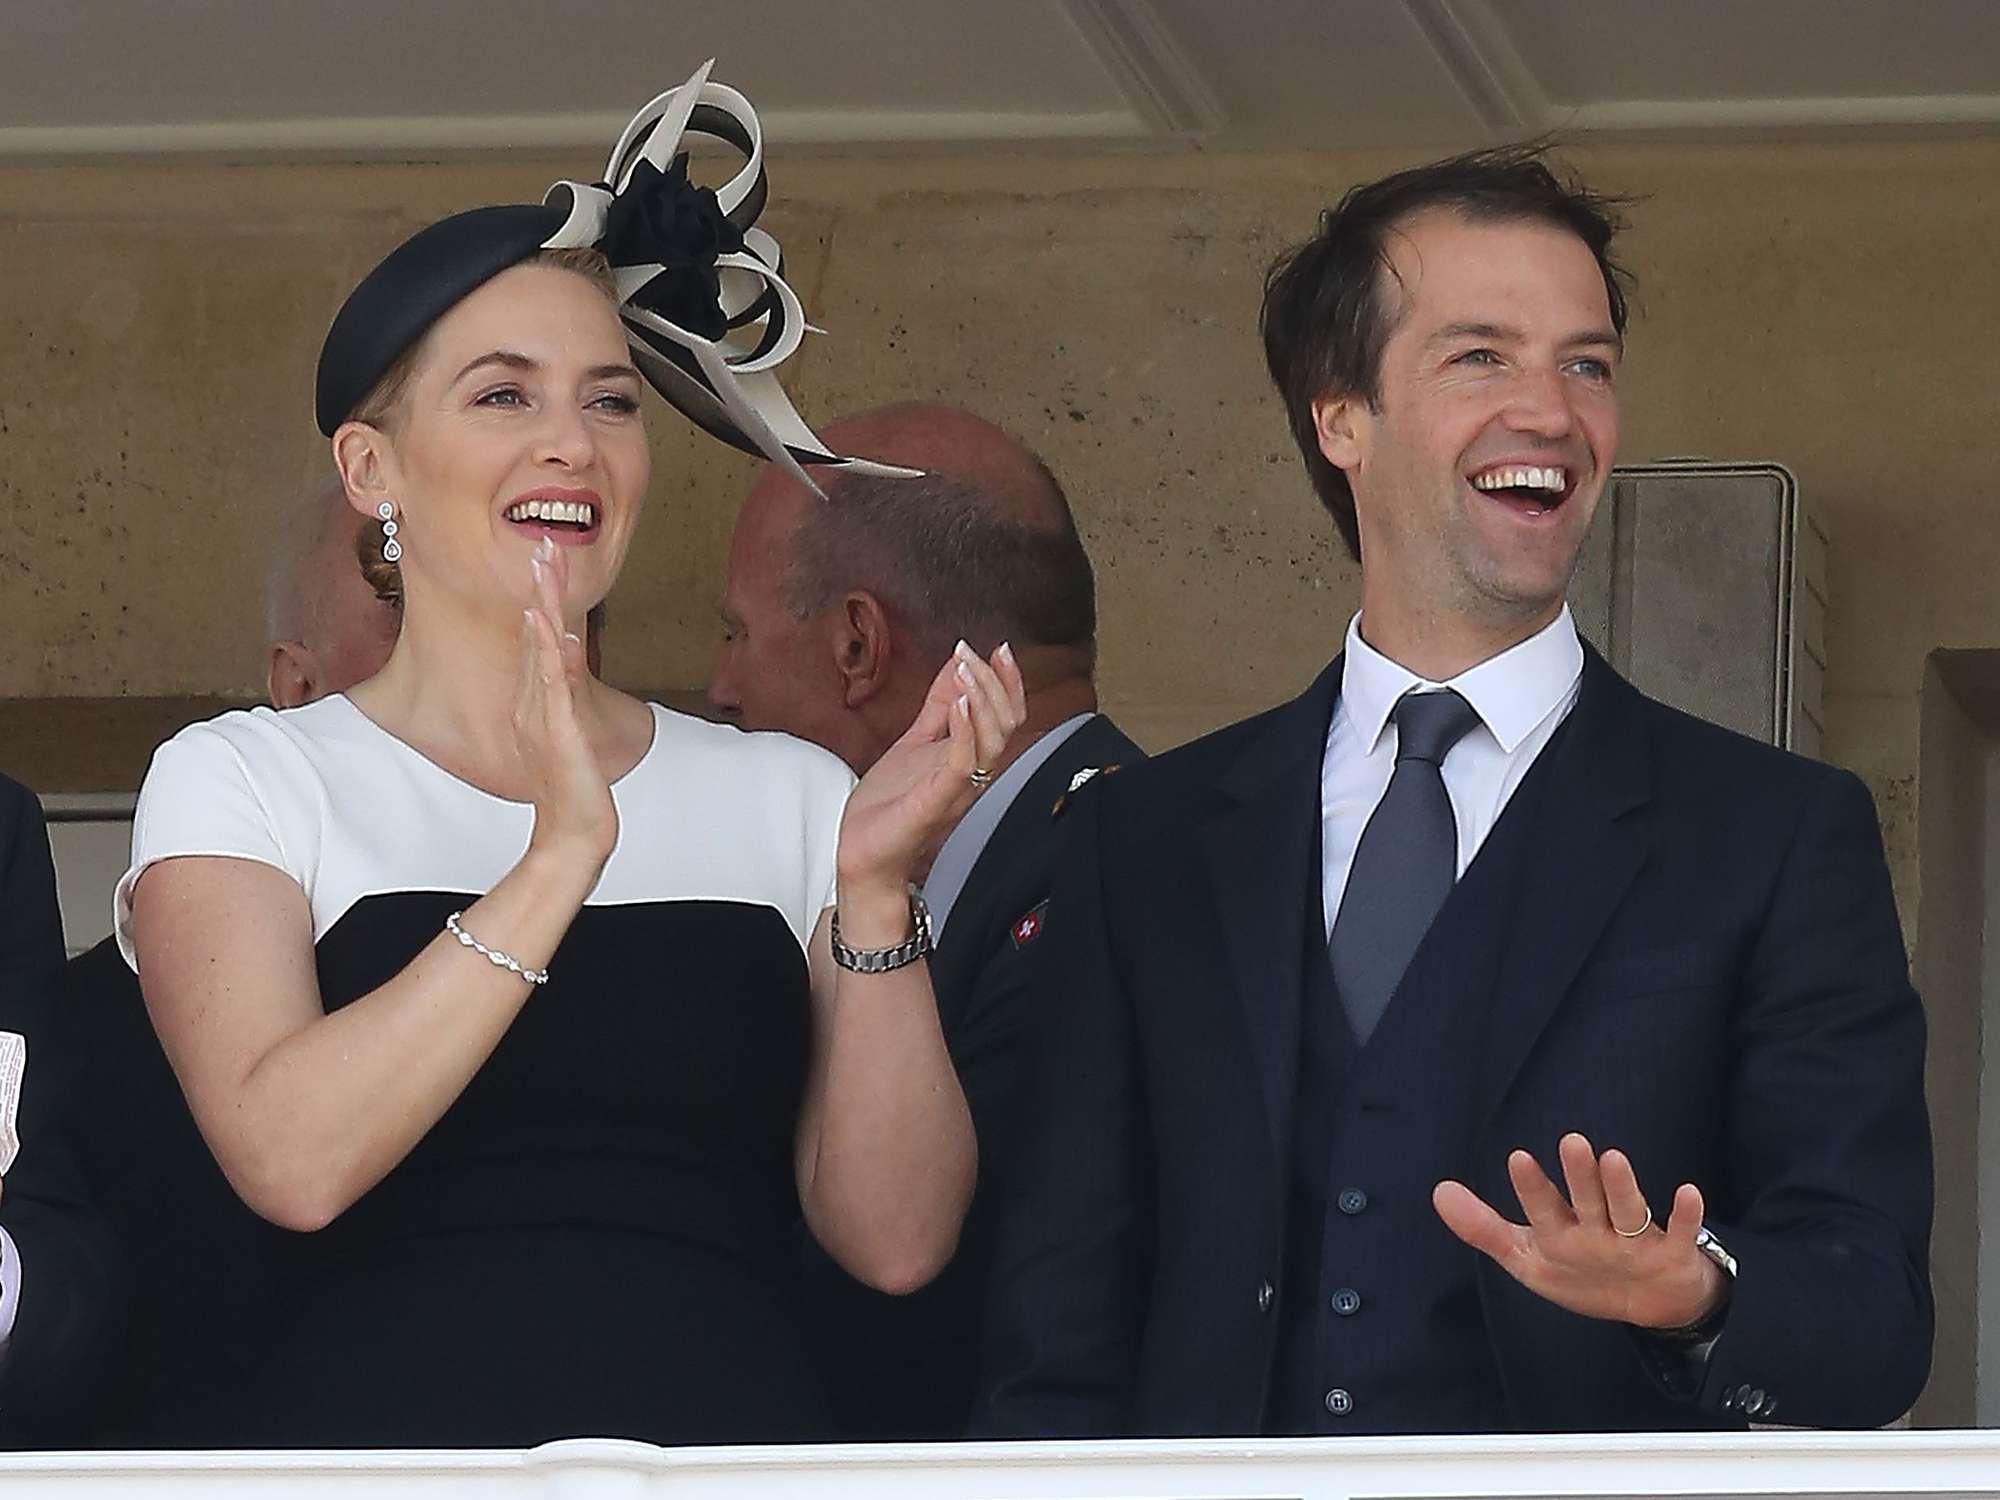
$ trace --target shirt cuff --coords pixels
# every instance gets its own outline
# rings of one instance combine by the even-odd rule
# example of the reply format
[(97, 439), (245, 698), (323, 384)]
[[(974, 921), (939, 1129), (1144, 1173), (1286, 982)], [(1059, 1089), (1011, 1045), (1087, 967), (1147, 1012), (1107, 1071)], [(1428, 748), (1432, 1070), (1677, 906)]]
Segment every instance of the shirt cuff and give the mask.
[(0, 1360), (4, 1360), (16, 1320), (20, 1296), (21, 1273), (21, 1260), (15, 1243), (4, 1228), (0, 1228)]

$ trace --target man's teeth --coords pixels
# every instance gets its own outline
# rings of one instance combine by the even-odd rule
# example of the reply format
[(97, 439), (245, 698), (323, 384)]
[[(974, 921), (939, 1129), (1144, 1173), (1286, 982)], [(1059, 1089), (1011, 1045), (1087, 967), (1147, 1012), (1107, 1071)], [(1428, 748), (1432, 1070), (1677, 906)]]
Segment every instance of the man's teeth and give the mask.
[(1482, 491), (1521, 488), (1560, 492), (1566, 488), (1567, 474), (1563, 468), (1545, 468), (1528, 466), (1489, 470), (1472, 478), (1473, 486)]
[(506, 510), (505, 517), (510, 521), (522, 521), (535, 520), (573, 524), (588, 528), (596, 523), (596, 507), (588, 502), (567, 502), (534, 499), (517, 502)]

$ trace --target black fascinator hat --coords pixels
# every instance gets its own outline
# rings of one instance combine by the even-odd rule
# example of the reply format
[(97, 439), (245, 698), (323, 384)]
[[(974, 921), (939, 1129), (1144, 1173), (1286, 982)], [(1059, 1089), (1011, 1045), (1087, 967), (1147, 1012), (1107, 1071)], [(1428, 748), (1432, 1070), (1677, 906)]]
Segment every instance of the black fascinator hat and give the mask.
[[(830, 465), (897, 477), (914, 471), (831, 453), (797, 414), (773, 373), (809, 331), (799, 299), (784, 280), (780, 247), (756, 222), (768, 200), (760, 128), (753, 108), (738, 91), (708, 81), (709, 63), (684, 85), (659, 95), (627, 124), (599, 183), (558, 182), (540, 204), (475, 208), (435, 223), (405, 241), (364, 278), (337, 313), (320, 353), (314, 411), (320, 431), (329, 437), (409, 348), (454, 305), (496, 275), (545, 249), (596, 248), (606, 256), (614, 272), (621, 320), (636, 365), (659, 393), (698, 426), (741, 451), (776, 462), (815, 490), (803, 465)], [(689, 134), (713, 137), (744, 154), (744, 166), (716, 189), (691, 184), (682, 140)]]

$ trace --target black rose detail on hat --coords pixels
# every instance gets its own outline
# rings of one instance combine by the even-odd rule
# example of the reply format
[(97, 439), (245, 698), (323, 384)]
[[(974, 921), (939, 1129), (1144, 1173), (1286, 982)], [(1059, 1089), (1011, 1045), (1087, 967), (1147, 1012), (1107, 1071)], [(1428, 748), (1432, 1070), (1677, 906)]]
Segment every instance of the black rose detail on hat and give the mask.
[(615, 268), (658, 264), (663, 270), (630, 300), (678, 326), (707, 339), (721, 339), (730, 325), (721, 301), (717, 258), (744, 251), (743, 232), (726, 217), (712, 188), (690, 183), (685, 154), (676, 156), (665, 173), (643, 159), (636, 163), (629, 181), (607, 208), (601, 248)]

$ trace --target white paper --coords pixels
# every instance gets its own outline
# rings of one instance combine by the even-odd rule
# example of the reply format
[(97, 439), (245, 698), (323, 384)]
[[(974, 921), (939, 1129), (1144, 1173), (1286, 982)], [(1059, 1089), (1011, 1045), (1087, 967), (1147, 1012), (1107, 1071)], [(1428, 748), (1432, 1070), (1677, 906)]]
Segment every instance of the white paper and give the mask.
[(19, 1139), (17, 1129), (18, 1109), (26, 1063), (27, 1048), (25, 1036), (0, 1030), (0, 1176), (10, 1170), (19, 1152)]

